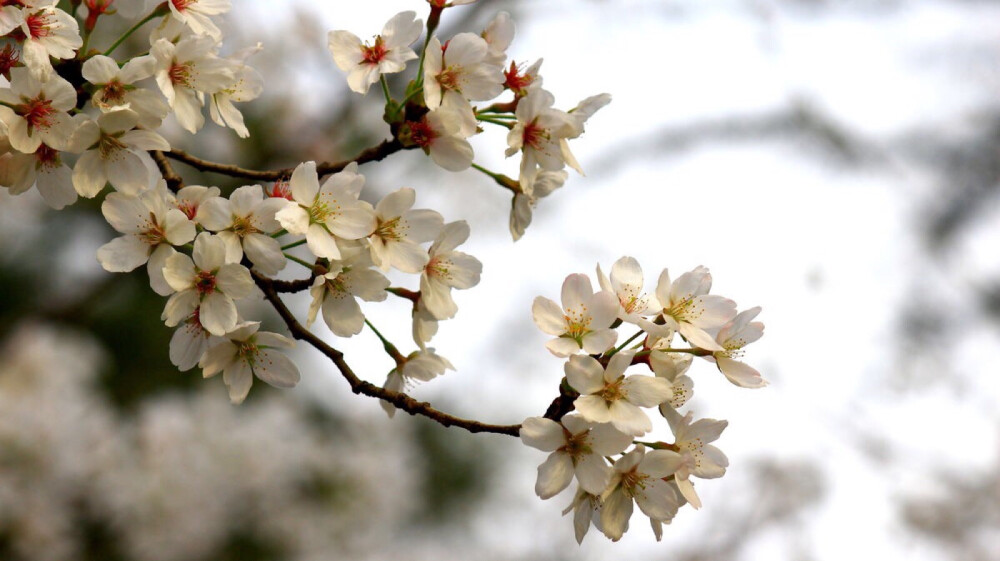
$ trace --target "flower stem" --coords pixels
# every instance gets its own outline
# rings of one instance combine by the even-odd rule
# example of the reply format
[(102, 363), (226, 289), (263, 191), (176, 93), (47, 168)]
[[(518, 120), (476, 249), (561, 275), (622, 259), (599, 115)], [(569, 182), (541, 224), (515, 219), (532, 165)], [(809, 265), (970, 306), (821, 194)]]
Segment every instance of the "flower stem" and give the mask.
[(380, 75), (380, 83), (385, 97), (386, 103), (390, 108), (394, 106), (394, 104), (388, 84), (386, 79), (384, 75)]
[(630, 337), (620, 345), (608, 353), (605, 357), (609, 358), (620, 351), (637, 338), (645, 332), (641, 330), (636, 333)]
[(103, 54), (106, 56), (110, 56), (113, 51), (133, 33), (149, 21), (166, 14), (163, 13), (163, 8), (158, 6), (145, 17), (130, 28), (111, 45)]
[(272, 238), (278, 238), (288, 233), (286, 229), (281, 229), (276, 232), (272, 234), (271, 235)]
[(311, 270), (313, 269), (313, 264), (299, 258), (293, 255), (286, 253), (282, 253), (286, 258), (299, 264)]
[(473, 162), (470, 166), (490, 177), (498, 184), (516, 194), (522, 191), (518, 182), (502, 174), (496, 173), (489, 170)]
[(481, 115), (476, 115), (476, 119), (480, 121), (502, 126), (508, 129), (512, 129), (514, 125), (510, 122), (502, 120), (495, 119), (493, 116), (489, 117)]
[(282, 251), (296, 247), (304, 244), (307, 243), (307, 239), (303, 239), (284, 245), (280, 248)]
[(365, 323), (375, 334), (380, 339), (387, 354), (396, 362), (397, 366), (400, 366), (406, 362), (406, 360), (394, 345), (386, 339), (378, 329), (366, 318)]

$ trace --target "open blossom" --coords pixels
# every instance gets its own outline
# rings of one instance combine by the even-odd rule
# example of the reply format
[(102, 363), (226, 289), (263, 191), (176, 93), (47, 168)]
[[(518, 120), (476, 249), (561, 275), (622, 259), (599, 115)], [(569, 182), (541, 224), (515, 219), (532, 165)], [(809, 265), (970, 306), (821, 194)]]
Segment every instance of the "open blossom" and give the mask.
[(172, 206), (183, 212), (190, 220), (195, 220), (201, 204), (214, 197), (218, 197), (222, 191), (217, 187), (209, 187), (197, 185), (187, 185), (178, 191), (171, 199)]
[(373, 269), (369, 253), (363, 248), (358, 247), (342, 261), (332, 261), (326, 274), (317, 276), (309, 290), (313, 299), (308, 314), (307, 325), (312, 324), (320, 310), (325, 322), (334, 334), (341, 337), (350, 337), (360, 332), (364, 325), (364, 316), (356, 298), (371, 302), (386, 300), (388, 294), (385, 290), (390, 287), (390, 281), (378, 271)]
[(405, 123), (403, 133), (407, 139), (428, 154), (436, 164), (450, 171), (463, 171), (471, 166), (474, 156), (473, 148), (466, 138), (475, 132), (476, 126), (474, 115), (453, 110), (446, 104), (425, 114), (417, 121), (409, 121)]
[(249, 132), (245, 125), (242, 113), (232, 104), (236, 102), (245, 102), (253, 100), (260, 96), (263, 90), (263, 78), (259, 72), (246, 64), (246, 59), (251, 55), (262, 50), (262, 45), (258, 42), (254, 47), (246, 48), (228, 59), (233, 62), (235, 74), (234, 82), (229, 86), (211, 95), (210, 100), (210, 116), (217, 125), (230, 127), (242, 138), (248, 138)]
[(693, 380), (685, 374), (693, 360), (693, 356), (685, 353), (675, 353), (659, 351), (657, 345), (666, 344), (669, 339), (662, 339), (653, 347), (649, 357), (650, 365), (657, 377), (669, 381), (671, 385), (672, 396), (660, 405), (661, 414), (666, 414), (666, 408), (675, 410), (683, 406), (693, 395)]
[(397, 73), (405, 69), (406, 62), (418, 58), (415, 52), (408, 47), (420, 36), (423, 26), (422, 21), (416, 18), (416, 12), (406, 11), (398, 14), (387, 22), (380, 35), (376, 36), (372, 44), (364, 43), (355, 35), (348, 31), (340, 30), (330, 31), (328, 35), (328, 47), (337, 66), (343, 71), (348, 73), (347, 80), (351, 90), (365, 95), (372, 84), (376, 83), (383, 74)]
[(204, 94), (214, 94), (231, 87), (235, 81), (235, 68), (231, 61), (221, 59), (216, 55), (217, 43), (211, 36), (200, 35), (183, 38), (176, 44), (164, 39), (156, 40), (149, 51), (156, 61), (154, 74), (156, 81), (182, 128), (193, 134), (204, 125), (202, 110)]
[(12, 195), (18, 195), (36, 186), (46, 204), (52, 208), (58, 210), (77, 201), (77, 193), (72, 186), (72, 171), (62, 160), (62, 152), (42, 143), (33, 154), (25, 154), (11, 149), (6, 138), (0, 135), (0, 186), (6, 187)]
[[(454, 370), (454, 366), (445, 358), (437, 354), (433, 348), (425, 348), (410, 354), (402, 365), (389, 372), (383, 388), (395, 392), (401, 392), (417, 381), (428, 381), (440, 375), (444, 374), (446, 370)], [(379, 403), (391, 419), (394, 415), (396, 407), (388, 402), (383, 400)]]
[(228, 12), (231, 8), (231, 0), (169, 0), (165, 3), (170, 7), (172, 16), (189, 27), (195, 34), (208, 35), (216, 41), (222, 40), (222, 33), (210, 17)]
[(482, 266), (481, 262), (476, 258), (454, 249), (468, 239), (470, 232), (468, 224), (464, 221), (457, 221), (446, 225), (428, 250), (429, 260), (422, 272), (420, 282), (421, 301), (430, 314), (439, 320), (454, 317), (457, 307), (451, 295), (451, 288), (468, 289), (479, 283)]
[(758, 340), (763, 334), (764, 323), (751, 321), (761, 312), (761, 307), (754, 307), (738, 314), (732, 321), (721, 328), (716, 336), (716, 340), (722, 349), (713, 352), (711, 359), (715, 361), (719, 369), (729, 381), (738, 386), (748, 388), (759, 388), (765, 386), (767, 382), (756, 369), (742, 362), (734, 359), (741, 357), (745, 346)]
[(522, 152), (521, 172), (538, 167), (551, 171), (559, 170), (568, 165), (582, 174), (580, 167), (571, 153), (566, 139), (577, 135), (577, 121), (567, 113), (553, 108), (554, 96), (547, 91), (539, 88), (531, 92), (519, 101), (515, 113), (517, 120), (508, 134), (506, 156), (510, 157), (518, 151)]
[(170, 146), (163, 137), (152, 131), (136, 129), (140, 117), (128, 108), (99, 115), (97, 121), (84, 122), (75, 134), (74, 142), (78, 142), (89, 149), (78, 159), (73, 172), (73, 186), (82, 197), (93, 198), (108, 182), (119, 192), (135, 195), (146, 188), (149, 182), (147, 168), (139, 154), (147, 150), (169, 150)]
[(95, 55), (85, 61), (82, 68), (82, 76), (95, 87), (91, 98), (92, 104), (103, 112), (107, 112), (122, 109), (130, 109), (139, 115), (139, 126), (148, 129), (157, 129), (169, 111), (169, 105), (157, 94), (149, 89), (133, 85), (137, 82), (153, 75), (156, 58), (150, 55), (133, 58), (120, 67), (114, 59), (101, 55)]
[(682, 416), (673, 410), (665, 412), (665, 416), (675, 437), (674, 450), (664, 450), (668, 455), (668, 462), (674, 472), (677, 488), (686, 500), (695, 508), (700, 508), (701, 502), (689, 478), (693, 476), (705, 479), (711, 479), (724, 476), (729, 460), (720, 449), (708, 443), (716, 441), (728, 424), (726, 420), (704, 419), (692, 422), (692, 412)]
[(365, 180), (357, 171), (357, 165), (354, 161), (341, 171), (331, 176), (320, 187), (315, 162), (310, 161), (297, 165), (289, 182), (294, 202), (275, 214), (275, 219), (291, 234), (305, 236), (309, 250), (318, 257), (337, 260), (341, 259), (341, 253), (336, 240), (356, 240), (368, 236), (376, 227), (375, 215), (368, 203), (358, 200)]
[(57, 75), (44, 82), (38, 80), (32, 76), (26, 68), (12, 68), (10, 89), (0, 87), (0, 119), (6, 124), (8, 139), (11, 146), (22, 153), (33, 154), (43, 142), (50, 147), (61, 150), (67, 146), (76, 127), (76, 123), (67, 113), (76, 106), (76, 91), (68, 81)]
[(234, 300), (246, 297), (252, 292), (254, 285), (248, 269), (236, 263), (227, 263), (225, 243), (216, 236), (203, 232), (194, 241), (193, 259), (184, 253), (177, 253), (167, 258), (163, 274), (170, 287), (177, 292), (169, 298), (162, 316), (168, 326), (176, 325), (198, 309), (201, 323), (205, 330), (214, 335), (221, 336), (234, 329), (238, 321), (238, 314)]
[(608, 485), (612, 470), (603, 457), (621, 454), (631, 443), (633, 437), (618, 431), (608, 424), (594, 424), (577, 415), (566, 415), (558, 422), (542, 417), (530, 417), (522, 423), (519, 435), (525, 444), (546, 452), (551, 452), (545, 462), (539, 466), (535, 489), (536, 494), (543, 499), (551, 498), (565, 489), (575, 476), (583, 490), (594, 495), (602, 493)]
[(707, 268), (699, 267), (693, 270), (683, 274), (672, 283), (668, 270), (664, 269), (659, 278), (656, 293), (656, 297), (662, 309), (663, 326), (646, 321), (641, 322), (643, 329), (655, 336), (664, 336), (677, 331), (691, 344), (701, 348), (714, 351), (724, 350), (706, 330), (720, 328), (736, 316), (736, 305), (733, 301), (717, 295), (708, 294), (713, 280)]
[(525, 97), (531, 92), (541, 88), (543, 80), (539, 73), (540, 67), (544, 60), (540, 59), (526, 68), (512, 61), (508, 69), (504, 69), (504, 87), (512, 91), (516, 97)]
[(170, 294), (173, 290), (162, 275), (167, 259), (176, 253), (173, 247), (191, 242), (195, 237), (196, 232), (195, 225), (180, 211), (169, 206), (165, 184), (161, 184), (134, 197), (120, 193), (109, 193), (102, 205), (102, 212), (111, 226), (123, 235), (102, 246), (97, 252), (97, 257), (104, 269), (110, 272), (128, 272), (147, 262), (151, 288), (160, 295)]
[(76, 50), (82, 46), (82, 39), (79, 32), (79, 25), (74, 17), (62, 10), (49, 5), (37, 8), (26, 8), (20, 26), (25, 38), (22, 47), (22, 59), (34, 77), (43, 81), (47, 80), (54, 74), (50, 58), (67, 59), (76, 57)]
[(533, 318), (536, 324), (543, 332), (557, 337), (545, 345), (555, 356), (566, 357), (584, 350), (588, 354), (598, 354), (610, 350), (617, 338), (617, 333), (609, 328), (616, 318), (618, 305), (614, 295), (604, 291), (594, 293), (589, 278), (582, 274), (571, 274), (565, 280), (562, 287), (562, 307), (551, 300), (540, 296), (534, 300), (532, 308)]
[(681, 504), (681, 498), (677, 496), (672, 485), (662, 479), (674, 473), (676, 454), (667, 450), (654, 450), (647, 453), (644, 446), (638, 444), (635, 449), (617, 460), (614, 465), (614, 472), (609, 486), (602, 496), (603, 504), (600, 515), (601, 529), (613, 542), (619, 540), (628, 528), (633, 509), (633, 502), (638, 505), (641, 511), (654, 520), (669, 523), (677, 512)]
[(489, 100), (500, 94), (503, 89), (503, 78), (500, 66), (491, 63), (488, 59), (488, 45), (483, 38), (472, 33), (460, 33), (443, 45), (437, 37), (433, 37), (428, 45), (424, 62), (424, 79), (423, 90), (426, 106), (433, 110), (440, 106), (445, 98), (452, 97), (457, 108), (461, 106), (464, 113), (472, 113), (470, 101)]
[(435, 211), (426, 209), (412, 209), (416, 194), (412, 188), (401, 188), (385, 196), (375, 207), (376, 223), (375, 229), (368, 238), (373, 262), (383, 271), (387, 271), (392, 267), (407, 273), (419, 273), (427, 264), (430, 258), (427, 252), (418, 244), (432, 240), (439, 234), (443, 226), (443, 217)]
[(280, 226), (274, 215), (290, 203), (283, 198), (265, 198), (260, 185), (249, 185), (235, 189), (228, 199), (220, 197), (211, 198), (202, 203), (197, 211), (196, 220), (206, 229), (214, 232), (225, 243), (228, 262), (239, 263), (245, 254), (259, 271), (267, 275), (276, 275), (285, 265), (286, 261), (279, 242), (269, 234), (280, 230)]
[(575, 409), (584, 419), (597, 423), (611, 423), (617, 430), (630, 435), (639, 436), (652, 430), (652, 422), (641, 407), (655, 407), (671, 397), (673, 393), (670, 383), (664, 378), (640, 375), (625, 376), (625, 372), (634, 357), (634, 352), (621, 351), (611, 357), (606, 368), (593, 357), (582, 355), (571, 356), (565, 367), (567, 381), (580, 395), (574, 402)]
[(619, 302), (618, 318), (631, 323), (637, 323), (642, 316), (647, 315), (656, 310), (656, 306), (651, 304), (649, 296), (642, 293), (644, 281), (642, 270), (635, 258), (624, 256), (614, 263), (611, 270), (610, 279), (597, 264), (597, 277), (602, 290), (615, 294)]
[(236, 326), (226, 334), (222, 341), (209, 348), (199, 363), (205, 377), (211, 377), (221, 371), (232, 402), (238, 404), (244, 401), (252, 385), (254, 376), (275, 387), (284, 388), (294, 387), (300, 381), (300, 373), (295, 365), (280, 349), (294, 347), (294, 341), (280, 334), (259, 331), (260, 322), (245, 322)]
[(575, 538), (580, 545), (592, 524), (601, 529), (600, 515), (601, 511), (601, 501), (600, 497), (601, 493), (590, 493), (578, 486), (577, 491), (571, 504), (562, 512), (563, 516), (573, 511), (573, 519)]

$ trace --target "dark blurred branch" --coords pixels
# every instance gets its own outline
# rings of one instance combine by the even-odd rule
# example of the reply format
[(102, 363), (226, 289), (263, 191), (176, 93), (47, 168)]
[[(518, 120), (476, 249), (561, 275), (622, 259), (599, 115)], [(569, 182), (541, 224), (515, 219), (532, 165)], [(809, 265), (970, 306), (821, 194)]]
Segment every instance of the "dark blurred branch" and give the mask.
[[(252, 170), (229, 164), (222, 164), (202, 159), (179, 150), (172, 150), (164, 154), (169, 157), (187, 164), (201, 171), (212, 172), (234, 177), (266, 181), (276, 181), (290, 178), (295, 168), (285, 168), (274, 170)], [(321, 176), (341, 171), (348, 165), (353, 162), (360, 164), (381, 160), (394, 153), (412, 147), (405, 147), (395, 139), (390, 139), (363, 151), (355, 158), (339, 162), (322, 162), (317, 165), (317, 172)]]
[(149, 153), (159, 169), (163, 178), (166, 182), (168, 189), (175, 193), (183, 187), (183, 180), (173, 169), (171, 164), (162, 151), (152, 149)]
[(384, 400), (409, 414), (425, 416), (445, 426), (455, 426), (473, 433), (485, 432), (515, 436), (519, 435), (520, 425), (492, 425), (453, 416), (435, 409), (429, 403), (418, 401), (404, 393), (387, 390), (359, 378), (345, 361), (343, 353), (335, 349), (300, 324), (280, 298), (273, 281), (254, 273), (254, 279), (263, 292), (265, 297), (278, 313), (295, 339), (306, 341), (333, 362), (348, 383), (355, 394), (362, 394)]

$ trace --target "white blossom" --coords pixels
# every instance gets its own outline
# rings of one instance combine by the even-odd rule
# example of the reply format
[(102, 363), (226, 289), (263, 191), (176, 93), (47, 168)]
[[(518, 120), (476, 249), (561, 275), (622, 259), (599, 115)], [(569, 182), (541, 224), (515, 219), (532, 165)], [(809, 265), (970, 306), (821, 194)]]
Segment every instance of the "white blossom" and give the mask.
[(401, 188), (385, 196), (375, 207), (376, 226), (368, 238), (373, 262), (383, 271), (387, 271), (392, 267), (407, 273), (419, 273), (427, 264), (430, 258), (427, 252), (418, 244), (432, 240), (440, 233), (443, 226), (443, 217), (435, 211), (426, 209), (412, 209), (416, 194), (412, 188)]
[(276, 333), (258, 331), (260, 322), (243, 322), (225, 334), (224, 340), (210, 347), (199, 363), (205, 377), (211, 377), (221, 371), (232, 403), (238, 404), (244, 401), (252, 385), (254, 376), (275, 387), (284, 388), (294, 387), (300, 381), (300, 375), (296, 366), (280, 349), (293, 347), (294, 343), (291, 339)]
[(415, 19), (416, 13), (412, 11), (405, 11), (396, 15), (385, 24), (381, 34), (376, 36), (372, 44), (363, 43), (357, 36), (348, 31), (340, 30), (330, 31), (328, 35), (328, 48), (337, 66), (343, 71), (348, 73), (347, 80), (351, 90), (365, 95), (372, 84), (376, 83), (383, 74), (397, 73), (405, 69), (406, 62), (418, 58), (415, 52), (408, 47), (420, 36), (423, 25), (421, 20)]
[(466, 289), (471, 288), (479, 283), (483, 263), (474, 257), (454, 249), (466, 241), (470, 233), (469, 225), (464, 220), (446, 224), (428, 251), (429, 259), (421, 274), (420, 283), (421, 301), (428, 312), (436, 319), (441, 320), (454, 317), (458, 309), (451, 295), (451, 288)]
[(280, 243), (270, 235), (280, 229), (280, 225), (275, 218), (275, 214), (289, 204), (287, 200), (280, 198), (265, 198), (262, 187), (258, 185), (247, 185), (234, 190), (228, 199), (220, 197), (209, 198), (199, 206), (195, 220), (206, 229), (214, 232), (226, 245), (226, 261), (239, 264), (245, 254), (258, 270), (267, 275), (275, 275), (285, 266), (286, 260), (282, 252)]
[(604, 291), (594, 292), (589, 278), (582, 274), (571, 274), (563, 282), (561, 298), (562, 307), (551, 300), (540, 296), (535, 298), (532, 308), (533, 321), (546, 334), (557, 336), (546, 344), (546, 348), (556, 356), (565, 357), (583, 351), (589, 354), (598, 354), (609, 350), (614, 344), (617, 338), (617, 333), (609, 328), (616, 318), (618, 304), (613, 294)]
[(621, 351), (611, 357), (606, 368), (593, 357), (582, 355), (573, 355), (565, 365), (565, 374), (570, 386), (581, 394), (574, 402), (575, 409), (586, 420), (597, 423), (610, 423), (621, 432), (639, 437), (653, 428), (649, 418), (641, 408), (658, 406), (673, 395), (670, 383), (666, 379), (650, 376), (638, 375), (624, 376), (634, 356), (634, 352)]

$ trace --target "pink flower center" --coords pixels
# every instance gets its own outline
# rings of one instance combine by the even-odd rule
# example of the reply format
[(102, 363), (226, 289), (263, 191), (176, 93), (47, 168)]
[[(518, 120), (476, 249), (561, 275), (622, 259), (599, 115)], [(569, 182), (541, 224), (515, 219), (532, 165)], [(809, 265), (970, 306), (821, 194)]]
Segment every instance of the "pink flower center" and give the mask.
[(381, 36), (377, 36), (373, 45), (370, 46), (366, 44), (361, 47), (362, 55), (362, 63), (365, 64), (377, 65), (383, 60), (388, 52), (384, 44), (384, 41)]
[(8, 43), (0, 53), (0, 73), (9, 80), (10, 76), (10, 69), (17, 65), (19, 61), (19, 56), (17, 51), (15, 51), (13, 45)]
[(544, 141), (548, 140), (549, 135), (547, 130), (539, 126), (536, 121), (532, 121), (524, 126), (522, 135), (523, 141), (523, 145), (536, 149), (540, 149)]
[(425, 119), (418, 122), (410, 122), (411, 140), (418, 146), (422, 148), (426, 148), (430, 146), (434, 139), (438, 137), (438, 135)]
[(519, 95), (524, 95), (525, 90), (533, 83), (535, 77), (528, 74), (520, 74), (520, 68), (512, 61), (509, 70), (504, 70), (505, 81), (504, 86)]
[(178, 63), (175, 62), (170, 68), (168, 72), (169, 77), (172, 83), (186, 87), (189, 87), (190, 65)]
[(46, 37), (51, 35), (50, 24), (51, 26), (50, 14), (45, 12), (37, 12), (26, 17), (25, 21), (28, 27), (30, 36), (35, 39)]
[(194, 220), (198, 210), (198, 206), (195, 202), (189, 201), (182, 201), (178, 203), (178, 209), (182, 211), (190, 220)]
[(198, 0), (171, 0), (172, 5), (180, 12), (182, 12), (187, 9), (190, 5), (197, 3)]
[(43, 143), (39, 147), (36, 151), (35, 154), (39, 167), (52, 169), (58, 167), (60, 164), (59, 152)]
[(459, 71), (453, 67), (449, 67), (436, 76), (436, 78), (442, 89), (458, 91)]
[(53, 101), (46, 99), (35, 99), (20, 107), (18, 112), (27, 122), (29, 130), (36, 129), (47, 129), (53, 125), (52, 116), (57, 112), (51, 105)]
[(290, 183), (286, 180), (279, 180), (273, 184), (272, 189), (266, 194), (270, 197), (275, 198), (283, 198), (287, 200), (293, 200), (290, 188)]
[(195, 281), (195, 289), (202, 295), (208, 295), (214, 293), (216, 286), (216, 278), (214, 273), (210, 271), (199, 271), (196, 276)]
[(141, 232), (140, 236), (141, 240), (151, 246), (156, 246), (166, 240), (166, 234), (163, 226), (159, 224), (156, 215), (151, 212), (150, 213), (146, 228)]

